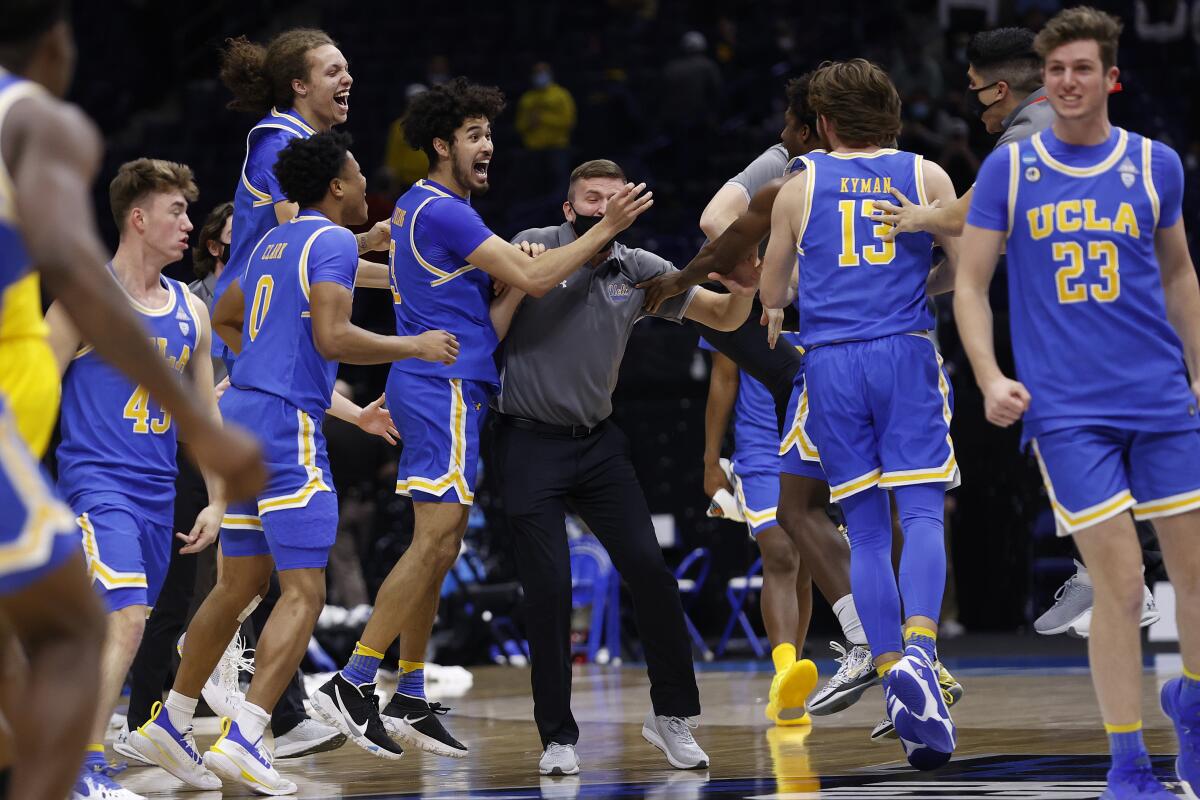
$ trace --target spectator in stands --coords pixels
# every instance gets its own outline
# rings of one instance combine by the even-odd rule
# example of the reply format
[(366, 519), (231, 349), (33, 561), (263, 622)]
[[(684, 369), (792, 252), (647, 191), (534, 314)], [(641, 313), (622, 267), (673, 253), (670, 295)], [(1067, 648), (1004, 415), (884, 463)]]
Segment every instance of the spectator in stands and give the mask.
[(515, 125), (530, 159), (526, 177), (538, 192), (560, 192), (567, 179), (569, 171), (571, 135), (576, 123), (576, 107), (574, 99), (566, 88), (555, 82), (550, 63), (538, 62), (533, 67), (530, 80), (531, 86), (520, 96), (517, 107)]
[(688, 31), (681, 39), (681, 54), (667, 63), (663, 69), (661, 90), (659, 94), (661, 123), (663, 131), (669, 139), (668, 159), (672, 164), (672, 174), (677, 177), (686, 173), (693, 162), (692, 154), (706, 152), (711, 132), (717, 124), (723, 85), (723, 81), (719, 67), (707, 53), (708, 45), (705, 36), (698, 31)]
[(445, 55), (439, 54), (435, 54), (428, 60), (426, 68), (426, 84), (429, 86), (437, 86), (446, 83), (452, 78), (449, 61)]
[(390, 124), (385, 150), (385, 171), (388, 181), (388, 191), (393, 197), (404, 191), (418, 180), (425, 177), (428, 172), (428, 158), (423, 151), (411, 147), (405, 139), (403, 120), (404, 112), (413, 98), (428, 91), (428, 87), (420, 83), (412, 83), (405, 88), (405, 108), (397, 118)]

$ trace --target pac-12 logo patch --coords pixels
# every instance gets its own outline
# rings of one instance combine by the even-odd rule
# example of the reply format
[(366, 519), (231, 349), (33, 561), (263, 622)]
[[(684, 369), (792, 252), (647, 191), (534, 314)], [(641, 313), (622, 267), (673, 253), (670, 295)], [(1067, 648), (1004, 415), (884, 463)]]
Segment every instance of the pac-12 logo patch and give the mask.
[(1028, 166), (1024, 173), (1026, 180), (1033, 182), (1040, 180), (1041, 174), (1039, 168), (1036, 166)]
[(633, 287), (627, 283), (619, 281), (607, 284), (607, 291), (611, 300), (623, 302), (629, 299), (633, 292)]

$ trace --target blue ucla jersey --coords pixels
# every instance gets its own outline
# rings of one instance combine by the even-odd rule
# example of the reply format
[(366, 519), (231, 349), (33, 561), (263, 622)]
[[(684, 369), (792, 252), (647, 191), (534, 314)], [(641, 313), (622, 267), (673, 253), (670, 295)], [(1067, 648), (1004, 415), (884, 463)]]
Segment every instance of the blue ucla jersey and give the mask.
[[(24, 244), (18, 224), (15, 187), (7, 167), (0, 158), (0, 295), (27, 272), (30, 265), (30, 258)], [(9, 110), (18, 100), (45, 92), (39, 85), (0, 69), (0, 131)]]
[(1115, 127), (1105, 143), (1093, 147), (1063, 144), (1049, 129), (990, 154), (981, 169), (968, 219), (973, 226), (1007, 232), (1007, 262), (1012, 338), (1018, 377), (1031, 392), (1031, 406), (1024, 416), (1024, 440), (1066, 426), (1107, 425), (1136, 430), (1163, 431), (1197, 427), (1196, 402), (1189, 388), (1181, 342), (1167, 319), (1163, 288), (1154, 248), (1155, 230), (1176, 224), (1181, 214), (1183, 174), (1179, 157), (1166, 145)]
[(241, 278), (245, 301), (242, 349), (230, 375), (233, 386), (275, 395), (320, 420), (330, 406), (338, 362), (326, 360), (317, 351), (313, 337), (310, 303), (311, 285), (331, 281), (353, 291), (358, 255), (354, 234), (309, 208), (292, 220), (275, 227), (261, 241), (252, 254)]
[[(60, 494), (75, 508), (105, 502), (129, 507), (151, 521), (172, 524), (176, 473), (176, 432), (170, 415), (151, 399), (144, 387), (136, 386), (96, 354), (89, 345), (77, 352), (63, 377), (61, 419), (62, 440), (57, 450)], [(194, 354), (200, 338), (200, 326), (186, 285), (164, 277), (159, 278), (170, 297), (164, 306), (154, 310), (130, 300), (160, 354), (181, 374)]]
[[(774, 398), (765, 386), (743, 370), (739, 370), (739, 386), (734, 408), (734, 448), (733, 459), (741, 475), (762, 471), (774, 473), (779, 471), (780, 436)], [(799, 346), (799, 334), (790, 332), (783, 332), (776, 347)], [(700, 339), (700, 348), (712, 352), (716, 350), (706, 340)]]
[(881, 240), (888, 227), (869, 220), (877, 200), (894, 200), (888, 189), (894, 188), (927, 204), (922, 174), (923, 158), (916, 154), (884, 148), (873, 153), (829, 153), (815, 151), (799, 158), (807, 177), (807, 203), (798, 238), (799, 289), (797, 298), (800, 320), (800, 338), (806, 348), (842, 341), (861, 340), (932, 329), (935, 323), (926, 302), (926, 283), (931, 266), (932, 236), (926, 233), (903, 234), (892, 243)]
[[(274, 108), (254, 126), (247, 135), (246, 154), (238, 185), (235, 191), (230, 260), (216, 282), (214, 289), (214, 305), (234, 279), (241, 276), (255, 246), (264, 235), (278, 224), (274, 205), (286, 200), (275, 176), (273, 169), (279, 153), (287, 144), (297, 138), (308, 138), (317, 132), (294, 110), (283, 111)], [(213, 337), (213, 353), (229, 355), (219, 337)]]
[(391, 222), (390, 269), (397, 335), (410, 336), (442, 328), (457, 337), (460, 349), (456, 363), (450, 366), (411, 358), (392, 363), (392, 370), (450, 379), (470, 379), (498, 385), (498, 373), (493, 359), (498, 340), (489, 315), (492, 292), (490, 275), (468, 264), (465, 258), (493, 234), (467, 200), (459, 197), (441, 185), (427, 179), (419, 181), (397, 200)]

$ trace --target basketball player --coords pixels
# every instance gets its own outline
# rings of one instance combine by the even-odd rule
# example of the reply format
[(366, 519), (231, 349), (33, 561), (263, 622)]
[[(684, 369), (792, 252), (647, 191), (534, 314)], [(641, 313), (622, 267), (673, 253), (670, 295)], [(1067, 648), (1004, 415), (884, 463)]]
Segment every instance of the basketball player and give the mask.
[[(1044, 82), (1056, 116), (1051, 128), (992, 153), (981, 168), (962, 243), (963, 258), (954, 301), (960, 333), (982, 392), (989, 421), (1005, 427), (1023, 419), (1022, 437), (1038, 458), (1059, 529), (1074, 536), (1095, 588), (1088, 656), (1113, 759), (1103, 800), (1173, 797), (1155, 777), (1141, 736), (1142, 663), (1138, 623), (1144, 607), (1139, 545), (1129, 511), (1138, 519), (1153, 519), (1175, 591), (1184, 675), (1164, 684), (1160, 700), (1180, 739), (1177, 773), (1190, 797), (1200, 788), (1200, 460), (1200, 295), (1181, 216), (1183, 173), (1179, 156), (1164, 144), (1110, 125), (1106, 101), (1119, 76), (1115, 61), (1121, 23), (1113, 17), (1086, 6), (1059, 12), (1038, 35), (1034, 45), (1044, 60)], [(1013, 344), (1019, 382), (1002, 375), (994, 356), (988, 289), (998, 254), (1007, 247)]]
[[(803, 704), (816, 684), (816, 668), (809, 659), (796, 659), (806, 637), (812, 609), (811, 576), (790, 538), (777, 521), (780, 487), (779, 433), (774, 421), (773, 402), (768, 389), (701, 338), (700, 347), (713, 353), (705, 417), (704, 490), (711, 498), (722, 488), (734, 495), (761, 554), (763, 583), (761, 609), (776, 671), (765, 710), (766, 717), (780, 726), (811, 724)], [(734, 448), (731, 466), (737, 485), (731, 485), (719, 461), (731, 411), (734, 418)], [(784, 346), (793, 345), (794, 334), (784, 333)]]
[[(888, 701), (889, 718), (911, 715), (899, 733), (949, 757), (956, 737), (937, 679), (935, 641), (945, 577), (943, 510), (945, 488), (958, 477), (950, 433), (949, 385), (929, 333), (934, 323), (926, 303), (932, 236), (917, 233), (891, 244), (878, 241), (879, 226), (866, 217), (892, 184), (927, 199), (953, 198), (953, 187), (944, 170), (917, 155), (885, 148), (900, 131), (900, 99), (886, 73), (863, 59), (823, 65), (812, 78), (808, 97), (830, 150), (800, 157), (805, 169), (781, 188), (772, 209), (772, 227), (760, 290), (765, 306), (779, 309), (792, 300), (791, 280), (798, 268), (801, 341), (807, 351), (797, 415), (828, 479), (832, 499), (841, 504), (849, 532), (853, 594)], [(899, 576), (907, 628), (901, 637), (901, 599), (891, 564), (891, 511), (886, 489), (893, 491), (905, 536)], [(940, 242), (953, 256), (955, 239)], [(939, 269), (940, 282), (948, 283), (948, 270)]]
[[(215, 304), (232, 282), (240, 278), (253, 248), (268, 230), (294, 217), (299, 209), (284, 196), (272, 169), (280, 150), (295, 138), (305, 138), (348, 121), (350, 91), (353, 81), (347, 61), (334, 42), (324, 31), (303, 28), (288, 30), (276, 35), (265, 47), (241, 37), (229, 40), (222, 56), (220, 77), (235, 96), (228, 107), (261, 117), (247, 135), (246, 156), (234, 197), (233, 236), (228, 267), (218, 278), (213, 290)], [(357, 236), (358, 253), (387, 248), (388, 228), (384, 220), (369, 232)], [(387, 288), (387, 272), (385, 266), (362, 261), (363, 274), (358, 285)], [(232, 354), (219, 337), (214, 337), (214, 353), (231, 365)]]
[(373, 680), (385, 651), (399, 635), (401, 677), (395, 694), (381, 716), (388, 732), (404, 743), (445, 756), (464, 757), (468, 751), (439, 721), (446, 710), (425, 699), (423, 661), (437, 607), (439, 586), (458, 555), (474, 495), (481, 425), (500, 381), (493, 359), (498, 337), (488, 314), (493, 280), (540, 297), (603, 248), (652, 204), (651, 194), (629, 183), (609, 202), (605, 216), (575, 241), (532, 258), (490, 231), (470, 205), (470, 196), (486, 192), (493, 149), (491, 123), (505, 107), (501, 91), (457, 78), (413, 99), (403, 122), (408, 143), (429, 155), (430, 177), (417, 183), (398, 200), (392, 217), (391, 271), (398, 332), (412, 335), (440, 327), (455, 333), (461, 346), (460, 358), (452, 365), (406, 361), (393, 364), (385, 393), (404, 440), (396, 491), (413, 498), (415, 521), (413, 540), (380, 589), (372, 616), (347, 665), (314, 695), (314, 707), (355, 742), (383, 758), (390, 753), (388, 738), (378, 739)]
[[(99, 701), (80, 782), (119, 800), (139, 797), (118, 785), (107, 772), (103, 743), (108, 724), (144, 630), (146, 617), (161, 589), (171, 554), (176, 478), (176, 431), (170, 415), (150, 399), (145, 389), (126, 379), (85, 345), (58, 301), (47, 312), (48, 337), (63, 379), (62, 440), (57, 449), (59, 492), (73, 509), (83, 533), (83, 552), (94, 588), (105, 603), (108, 619), (100, 671)], [(183, 258), (192, 226), (186, 208), (198, 196), (191, 169), (185, 165), (148, 158), (122, 164), (109, 188), (110, 205), (121, 239), (108, 269), (145, 325), (160, 354), (178, 375), (187, 374), (190, 391), (217, 417), (208, 339), (210, 331), (207, 312), (182, 283), (163, 277), (163, 268)], [(210, 504), (197, 515), (181, 553), (200, 552), (216, 538), (225, 506), (219, 484), (209, 481)]]
[[(297, 216), (269, 232), (254, 249), (239, 282), (231, 286), (213, 312), (224, 330), (242, 328), (240, 341), (230, 336), (226, 341), (237, 354), (229, 388), (220, 400), (223, 415), (259, 430), (270, 467), (268, 486), (255, 502), (230, 504), (222, 524), (222, 570), (217, 582), (190, 625), (173, 691), (130, 742), (136, 750), (194, 788), (219, 788), (223, 778), (264, 794), (290, 794), (297, 786), (274, 769), (263, 739), (270, 712), (300, 664), (325, 598), (325, 568), (337, 529), (337, 508), (321, 425), (331, 401), (338, 360), (375, 365), (413, 357), (452, 364), (459, 348), (453, 335), (433, 330), (414, 336), (380, 336), (353, 325), (350, 320), (358, 252), (354, 236), (344, 226), (366, 222), (366, 180), (348, 148), (349, 138), (332, 132), (294, 140), (280, 152), (274, 170), (283, 194), (301, 210)], [(221, 736), (201, 761), (189, 732), (201, 689), (239, 624), (239, 613), (260, 593), (277, 567), (282, 593), (257, 645), (255, 675), (235, 719), (224, 719)]]
[[(128, 304), (102, 267), (107, 260), (92, 217), (89, 187), (99, 163), (101, 148), (96, 128), (77, 109), (61, 101), (73, 74), (75, 50), (65, 2), (6, 0), (0, 22), (0, 290), (22, 277), (34, 263), (77, 327), (94, 348), (171, 411), (192, 442), (192, 454), (221, 476), (235, 496), (244, 496), (260, 486), (262, 472), (256, 444), (239, 431), (221, 428), (179, 385), (173, 372), (158, 356)], [(12, 773), (8, 791), (12, 797), (64, 797), (76, 778), (96, 707), (103, 612), (88, 583), (73, 517), (54, 498), (8, 412), (0, 409), (0, 505), (7, 511), (0, 523), (0, 617), (23, 647), (30, 669), (6, 680), (6, 718), (12, 733), (3, 742)], [(39, 313), (26, 313), (19, 322), (28, 330), (8, 330), (13, 336), (45, 337)], [(56, 415), (55, 392), (44, 397), (39, 413)], [(43, 348), (40, 369), (54, 375), (54, 362), (48, 348)]]

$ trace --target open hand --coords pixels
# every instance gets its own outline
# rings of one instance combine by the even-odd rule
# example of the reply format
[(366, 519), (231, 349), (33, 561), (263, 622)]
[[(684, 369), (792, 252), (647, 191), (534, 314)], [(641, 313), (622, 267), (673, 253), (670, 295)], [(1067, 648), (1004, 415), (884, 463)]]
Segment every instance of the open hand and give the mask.
[(609, 200), (601, 224), (606, 224), (612, 226), (612, 235), (625, 230), (641, 215), (653, 205), (653, 193), (645, 191), (646, 183), (635, 184), (627, 183)]
[(873, 221), (885, 224), (890, 227), (880, 238), (885, 241), (893, 241), (898, 234), (925, 231), (930, 211), (941, 208), (941, 200), (935, 200), (927, 206), (914, 204), (900, 191), (894, 187), (889, 190), (897, 199), (899, 205), (879, 200), (874, 201), (874, 210), (870, 217)]
[(385, 396), (381, 394), (378, 399), (363, 408), (358, 419), (358, 427), (366, 433), (379, 436), (389, 443), (394, 445), (401, 436), (395, 426), (389, 410), (383, 407)]

